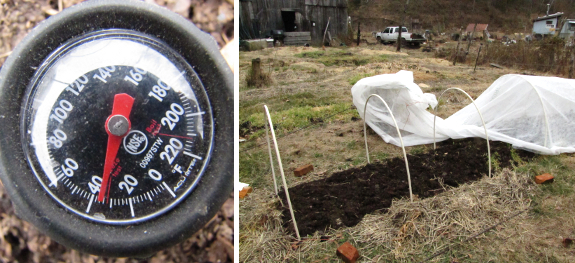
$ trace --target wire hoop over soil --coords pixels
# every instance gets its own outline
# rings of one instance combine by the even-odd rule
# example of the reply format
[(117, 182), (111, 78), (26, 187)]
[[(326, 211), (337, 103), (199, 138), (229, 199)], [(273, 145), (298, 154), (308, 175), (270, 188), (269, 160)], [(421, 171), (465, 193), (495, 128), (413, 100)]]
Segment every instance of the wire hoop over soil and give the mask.
[[(488, 176), (491, 177), (491, 158), (489, 140), (488, 134), (484, 120), (481, 112), (473, 99), (468, 93), (463, 90), (459, 88), (449, 88), (442, 92), (438, 100), (439, 102), (441, 98), (447, 91), (452, 90), (458, 90), (464, 93), (471, 101), (479, 114), (481, 120), (485, 131), (485, 134), (487, 143), (488, 157), (489, 171)], [(436, 125), (437, 111), (439, 107), (439, 103), (438, 103), (434, 110), (435, 110), (434, 114), (433, 135), (434, 147), (434, 151), (436, 148)]]
[[(349, 169), (335, 172), (327, 177), (293, 186), (289, 189), (292, 199), (293, 210), (298, 219), (298, 228), (301, 236), (313, 235), (317, 230), (323, 235), (331, 229), (356, 226), (368, 214), (386, 213), (396, 199), (403, 199), (407, 202), (411, 203), (408, 198), (409, 192), (408, 184), (404, 177), (396, 176), (406, 172), (403, 157), (397, 156), (361, 166), (353, 167)], [(486, 155), (480, 150), (485, 148), (485, 143), (482, 138), (469, 138), (458, 140), (450, 139), (437, 144), (437, 150), (410, 154), (410, 169), (415, 173), (412, 179), (414, 200), (423, 199), (437, 195), (451, 188), (455, 188), (468, 182), (479, 180), (485, 176), (484, 170), (488, 167)], [(497, 169), (509, 168), (521, 161), (527, 161), (534, 157), (534, 153), (514, 149), (507, 143), (496, 141), (490, 142), (498, 164)], [(290, 214), (284, 194), (279, 193), (282, 199), (281, 203), (283, 227), (292, 229)]]
[(268, 110), (267, 105), (264, 105), (264, 111), (267, 119), (266, 126), (267, 130), (266, 131), (266, 137), (267, 137), (270, 161), (274, 183), (276, 194), (277, 196), (277, 186), (273, 164), (272, 155), (269, 138), (269, 131), (271, 131), (273, 141), (278, 163), (278, 165), (282, 179), (290, 212), (294, 227), (298, 240), (302, 240), (301, 239), (294, 214), (285, 177), (281, 160), (280, 153), (278, 147), (274, 129), (273, 128), (271, 117)]
[(544, 115), (546, 132), (544, 144), (545, 147), (548, 147), (547, 142), (548, 142), (548, 138), (549, 136), (549, 141), (551, 141), (551, 133), (548, 131), (550, 130), (549, 125), (548, 117), (547, 112), (544, 105), (543, 100), (539, 91), (534, 85), (531, 85), (531, 86), (536, 93), (540, 101), (541, 105)]
[(366, 148), (367, 162), (370, 163), (369, 153), (367, 141), (367, 137), (366, 120), (365, 121), (366, 116), (366, 112), (369, 99), (374, 96), (378, 98), (382, 101), (389, 112), (392, 119), (395, 125), (400, 141), (406, 166), (408, 181), (410, 196), (410, 201), (413, 202), (413, 196), (412, 192), (411, 179), (408, 162), (404, 145), (402, 137), (396, 121), (392, 112), (388, 105), (384, 100), (383, 98), (376, 94), (371, 94), (366, 100), (366, 102), (364, 108), (363, 120), (365, 145)]

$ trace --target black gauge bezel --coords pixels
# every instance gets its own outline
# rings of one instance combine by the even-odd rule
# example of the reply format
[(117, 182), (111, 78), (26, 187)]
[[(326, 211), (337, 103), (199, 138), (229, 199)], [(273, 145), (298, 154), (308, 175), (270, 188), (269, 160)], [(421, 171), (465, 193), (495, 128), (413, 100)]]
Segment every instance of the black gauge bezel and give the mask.
[[(26, 99), (23, 104), (21, 116), (21, 126), (22, 144), (25, 156), (34, 174), (51, 197), (69, 210), (77, 214), (77, 215), (96, 222), (108, 224), (129, 225), (145, 221), (155, 217), (160, 216), (179, 204), (183, 200), (192, 192), (204, 173), (205, 167), (209, 164), (213, 142), (213, 123), (211, 106), (208, 101), (203, 98), (207, 98), (204, 87), (191, 66), (178, 54), (164, 43), (154, 37), (132, 30), (108, 29), (91, 32), (69, 40), (53, 52), (40, 66), (33, 77), (25, 95)], [(59, 59), (75, 48), (85, 43), (103, 39), (126, 40), (135, 42), (152, 48), (159, 53), (163, 55), (178, 68), (183, 69), (190, 73), (185, 76), (199, 103), (202, 107), (202, 111), (206, 112), (208, 132), (205, 135), (209, 142), (205, 155), (202, 166), (189, 189), (174, 202), (152, 214), (132, 220), (128, 219), (119, 220), (101, 219), (88, 215), (79, 210), (60, 198), (43, 180), (45, 176), (41, 166), (34, 153), (33, 147), (31, 144), (31, 133), (27, 133), (31, 125), (30, 121), (33, 116), (31, 113), (37, 87), (40, 83), (45, 81), (44, 77), (47, 71), (49, 71)]]
[[(0, 177), (18, 215), (61, 244), (87, 253), (105, 256), (130, 257), (145, 257), (182, 241), (200, 229), (214, 216), (233, 189), (234, 146), (233, 141), (233, 117), (234, 103), (233, 74), (219, 52), (215, 40), (182, 17), (162, 7), (135, 0), (90, 0), (69, 8), (41, 23), (26, 36), (7, 59), (0, 73)], [(134, 225), (108, 225), (86, 220), (67, 210), (47, 195), (28, 165), (21, 144), (20, 113), (26, 99), (26, 89), (38, 68), (47, 57), (64, 43), (71, 39), (92, 32), (106, 29), (124, 29), (138, 31), (158, 38), (184, 57), (194, 69), (203, 84), (212, 107), (214, 136), (211, 159), (198, 185), (188, 197), (175, 207), (161, 216)]]

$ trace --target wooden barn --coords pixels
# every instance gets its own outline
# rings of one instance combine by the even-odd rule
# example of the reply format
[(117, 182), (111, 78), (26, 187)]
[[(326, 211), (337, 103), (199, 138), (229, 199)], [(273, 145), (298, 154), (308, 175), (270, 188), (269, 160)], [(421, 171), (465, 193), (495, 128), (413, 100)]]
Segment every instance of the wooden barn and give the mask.
[(307, 43), (315, 45), (321, 45), (325, 30), (329, 20), (327, 39), (336, 37), (340, 39), (348, 34), (348, 25), (347, 0), (240, 0), (239, 11), (239, 30), (241, 39), (253, 39), (270, 37), (274, 36), (272, 30), (283, 30), (285, 35), (284, 44), (289, 45), (298, 45)]

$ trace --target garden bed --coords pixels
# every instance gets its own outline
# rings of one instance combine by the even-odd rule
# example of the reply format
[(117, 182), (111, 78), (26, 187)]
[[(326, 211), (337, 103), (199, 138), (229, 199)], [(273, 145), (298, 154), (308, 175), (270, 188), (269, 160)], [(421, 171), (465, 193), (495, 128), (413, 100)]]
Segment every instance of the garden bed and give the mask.
[[(294, 186), (289, 189), (291, 200), (301, 237), (312, 234), (316, 231), (323, 231), (329, 228), (351, 227), (359, 223), (365, 215), (378, 211), (384, 211), (392, 205), (392, 199), (409, 198), (409, 191), (404, 160), (400, 156), (388, 160), (338, 172), (326, 178)], [(426, 198), (445, 191), (447, 187), (456, 187), (461, 184), (479, 179), (488, 173), (488, 165), (485, 139), (476, 139), (450, 140), (440, 143), (435, 151), (431, 150), (427, 153), (413, 154), (408, 155), (414, 198)], [(508, 144), (500, 142), (490, 142), (494, 170), (513, 166), (519, 159), (524, 160), (532, 158), (535, 154), (528, 152), (514, 149)], [(284, 227), (294, 230), (284, 193), (278, 195), (283, 199), (283, 216)]]

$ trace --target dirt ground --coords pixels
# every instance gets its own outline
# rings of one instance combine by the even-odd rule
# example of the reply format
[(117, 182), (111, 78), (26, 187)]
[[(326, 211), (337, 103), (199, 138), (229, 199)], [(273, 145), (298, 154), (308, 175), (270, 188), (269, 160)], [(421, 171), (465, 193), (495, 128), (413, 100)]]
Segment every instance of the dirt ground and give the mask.
[[(299, 232), (301, 236), (313, 235), (316, 230), (322, 233), (328, 228), (337, 229), (343, 227), (352, 227), (359, 223), (365, 215), (379, 210), (384, 211), (391, 206), (393, 199), (409, 198), (409, 188), (406, 172), (405, 163), (402, 157), (395, 157), (379, 163), (374, 163), (337, 172), (323, 179), (297, 185), (289, 189), (292, 204), (298, 223)], [(415, 198), (427, 198), (441, 193), (449, 187), (456, 187), (462, 184), (477, 180), (488, 173), (488, 164), (485, 141), (481, 139), (466, 139), (462, 140), (450, 140), (440, 143), (435, 151), (407, 156), (410, 167), (412, 192)], [(501, 142), (490, 142), (493, 156), (497, 156), (497, 160), (491, 162), (498, 164), (495, 172), (499, 172), (503, 168), (508, 168), (518, 164), (512, 160), (511, 146)], [(284, 226), (294, 231), (288, 206), (282, 206)], [(516, 151), (516, 154), (526, 160), (535, 155), (524, 151)], [(288, 204), (283, 190), (278, 195), (283, 198), (282, 204)]]
[[(494, 68), (484, 63), (474, 71), (472, 65), (459, 63), (453, 67), (452, 61), (434, 57), (434, 53), (424, 52), (420, 49), (403, 49), (399, 54), (394, 47), (376, 44), (374, 39), (358, 46), (321, 48), (285, 46), (249, 52), (240, 52), (239, 59), (240, 134), (243, 140), (240, 144), (240, 181), (251, 185), (254, 191), (240, 202), (240, 262), (302, 261), (307, 262), (339, 261), (334, 251), (346, 240), (359, 249), (361, 262), (419, 262), (444, 249), (452, 247), (431, 262), (574, 262), (573, 247), (563, 247), (562, 239), (574, 236), (575, 222), (572, 216), (575, 211), (575, 178), (573, 153), (554, 156), (539, 156), (530, 161), (523, 160), (498, 172), (491, 178), (485, 177), (453, 187), (445, 184), (447, 191), (410, 202), (404, 184), (387, 209), (376, 210), (364, 215), (358, 212), (358, 202), (351, 205), (351, 226), (342, 226), (347, 210), (336, 207), (325, 208), (335, 214), (322, 213), (314, 234), (302, 235), (303, 241), (298, 242), (290, 228), (290, 216), (285, 217), (275, 191), (266, 141), (263, 106), (267, 104), (273, 121), (288, 187), (293, 200), (300, 198), (305, 207), (296, 208), (298, 224), (308, 224), (323, 200), (339, 198), (346, 191), (354, 192), (350, 186), (333, 183), (328, 191), (319, 182), (330, 184), (328, 176), (353, 174), (357, 184), (372, 189), (377, 185), (359, 181), (373, 173), (367, 173), (362, 121), (353, 105), (350, 90), (354, 83), (364, 77), (410, 70), (424, 92), (439, 96), (446, 88), (461, 87), (475, 99), (498, 78), (505, 74), (528, 73), (543, 76), (551, 75), (544, 72), (528, 72), (521, 68)], [(387, 164), (390, 159), (402, 156), (401, 148), (383, 142), (379, 136), (368, 131), (367, 138), (371, 160)], [(471, 102), (462, 94), (448, 92), (440, 101), (439, 117), (446, 118)], [(246, 82), (252, 59), (261, 58), (262, 72), (269, 74), (272, 83), (259, 87), (248, 86)], [(538, 186), (533, 183), (533, 175), (549, 172), (557, 177), (553, 184)], [(398, 171), (381, 168), (377, 175), (395, 174), (396, 180), (406, 180), (403, 160), (396, 163)], [(431, 145), (407, 147), (408, 159), (433, 151)], [(311, 163), (315, 170), (302, 177), (293, 177), (293, 169)], [(361, 192), (345, 196), (350, 200), (376, 198)], [(419, 166), (419, 172), (438, 175), (433, 167)], [(473, 237), (477, 233), (503, 220), (493, 231)], [(278, 188), (283, 188), (276, 162), (274, 164)], [(476, 155), (485, 157), (485, 145), (483, 140)], [(486, 171), (486, 160), (479, 160), (478, 167)], [(527, 211), (512, 219), (507, 218), (518, 211)], [(437, 184), (426, 190), (443, 189)], [(458, 44), (448, 40), (443, 46)], [(464, 160), (452, 159), (457, 165)], [(493, 167), (506, 166), (499, 163)], [(478, 47), (472, 44), (471, 51)]]
[[(234, 212), (233, 203), (233, 193), (228, 199), (214, 218), (201, 230), (184, 242), (169, 249), (159, 252), (149, 259), (141, 260), (123, 258), (119, 259), (98, 257), (80, 253), (74, 250), (65, 248), (39, 232), (31, 225), (16, 217), (9, 198), (0, 183), (0, 262), (104, 262), (232, 262), (234, 258), (233, 248), (234, 236), (233, 218)], [(0, 65), (4, 62), (14, 48), (34, 26), (50, 16), (56, 14), (61, 10), (82, 1), (80, 0), (0, 0)], [(199, 28), (211, 34), (218, 43), (221, 49), (227, 43), (232, 41), (234, 34), (233, 23), (234, 19), (233, 10), (233, 1), (229, 0), (146, 0), (166, 7), (173, 11), (178, 13), (194, 22)]]

